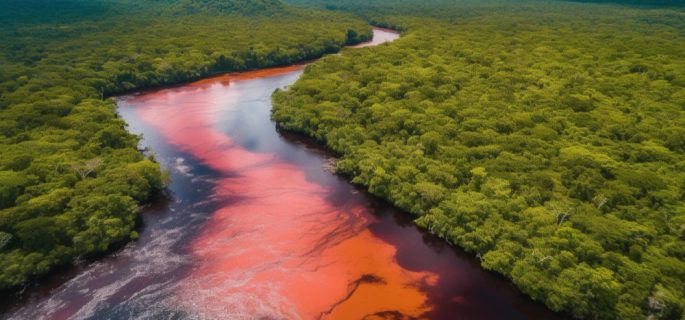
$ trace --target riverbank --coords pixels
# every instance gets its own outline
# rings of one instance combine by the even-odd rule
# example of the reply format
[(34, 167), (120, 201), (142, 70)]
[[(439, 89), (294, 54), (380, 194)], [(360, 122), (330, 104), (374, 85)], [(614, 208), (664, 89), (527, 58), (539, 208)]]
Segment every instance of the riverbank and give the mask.
[[(97, 265), (103, 261), (108, 261), (128, 248), (137, 245), (130, 240), (145, 241), (141, 239), (131, 239), (127, 238), (115, 242), (108, 246), (106, 250), (96, 252), (73, 263), (62, 264), (51, 272), (35, 277), (19, 286), (3, 291), (2, 296), (7, 297), (0, 304), (0, 320), (7, 309), (11, 310), (22, 304), (28, 302), (37, 297), (45, 297), (53, 290), (67, 283), (76, 276), (88, 271), (91, 266)], [(218, 72), (214, 75), (192, 82), (170, 83), (159, 87), (151, 86), (136, 89), (138, 94), (181, 87), (190, 83), (199, 85), (216, 81), (228, 83), (229, 79), (237, 80), (261, 77), (268, 77), (269, 75), (300, 70), (307, 64), (313, 62), (313, 58), (319, 58), (321, 55), (315, 55), (291, 65), (279, 67), (274, 67), (236, 73), (232, 71)], [(359, 42), (374, 43), (372, 37), (360, 32), (353, 42)], [(146, 219), (141, 215), (137, 215), (134, 231), (138, 234), (143, 232), (141, 223)], [(160, 203), (145, 202), (141, 204), (143, 209), (153, 204), (153, 211), (157, 211)], [(167, 169), (169, 164), (162, 163)], [(339, 48), (331, 53), (336, 52), (344, 46)]]
[(94, 318), (129, 317), (208, 317), (245, 314), (281, 318), (315, 318), (319, 316), (358, 318), (370, 314), (425, 315), (434, 319), (451, 318), (456, 314), (483, 319), (553, 319), (544, 308), (530, 302), (507, 283), (480, 269), (475, 261), (415, 227), (406, 215), (379, 201), (322, 168), (330, 156), (305, 141), (277, 131), (270, 117), (270, 96), (274, 90), (292, 84), (302, 73), (301, 67), (290, 69), (261, 71), (213, 78), (184, 86), (169, 88), (120, 98), (118, 111), (134, 133), (144, 135), (144, 145), (151, 146), (159, 160), (173, 175), (171, 189), (172, 201), (143, 215), (146, 227), (141, 232), (139, 241), (130, 244), (117, 254), (93, 264), (74, 278), (27, 304), (13, 308), (10, 319), (34, 318), (38, 315)]
[(291, 7), (273, 0), (267, 4), (272, 7), (258, 12), (253, 9), (254, 1), (236, 1), (238, 10), (205, 10), (216, 3), (202, 1), (191, 7), (157, 3), (137, 3), (133, 6), (122, 5), (122, 1), (93, 2), (77, 0), (64, 3), (33, 1), (4, 8), (0, 33), (0, 63), (2, 67), (0, 109), (0, 234), (0, 289), (18, 288), (58, 268), (107, 252), (121, 243), (138, 237), (135, 228), (139, 204), (148, 202), (153, 194), (164, 187), (164, 178), (155, 162), (138, 151), (139, 138), (126, 132), (126, 123), (116, 116), (114, 99), (105, 99), (112, 94), (194, 79), (217, 71), (240, 70), (301, 61), (339, 50), (345, 44), (361, 41), (370, 35), (371, 28), (364, 22), (349, 15)]

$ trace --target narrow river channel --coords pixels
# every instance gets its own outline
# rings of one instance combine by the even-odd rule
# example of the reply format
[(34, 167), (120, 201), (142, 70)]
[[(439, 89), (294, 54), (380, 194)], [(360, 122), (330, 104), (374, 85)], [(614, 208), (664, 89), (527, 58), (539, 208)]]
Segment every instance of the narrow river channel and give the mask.
[[(278, 131), (270, 118), (270, 97), (274, 90), (293, 84), (303, 72), (303, 65), (223, 75), (184, 85), (136, 94), (119, 98), (119, 112), (134, 133), (143, 134), (143, 146), (148, 146), (173, 177), (169, 198), (144, 211), (140, 238), (102, 260), (81, 264), (52, 278), (45, 284), (0, 309), (0, 318), (13, 319), (394, 319), (412, 318), (451, 319), (554, 319), (555, 315), (520, 294), (507, 281), (482, 270), (475, 259), (414, 226), (409, 216), (374, 198), (330, 172), (331, 156), (309, 140)], [(396, 39), (398, 34), (377, 28), (372, 46)]]

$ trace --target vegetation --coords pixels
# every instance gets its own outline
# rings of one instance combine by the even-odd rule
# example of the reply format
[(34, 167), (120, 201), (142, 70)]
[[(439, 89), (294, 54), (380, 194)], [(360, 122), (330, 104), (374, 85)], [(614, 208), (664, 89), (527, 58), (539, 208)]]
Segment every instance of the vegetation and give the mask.
[(672, 6), (676, 7), (678, 6), (682, 7), (685, 3), (679, 0), (567, 0), (570, 1), (582, 2), (591, 3), (612, 3), (628, 5), (649, 6)]
[[(337, 170), (399, 207), (417, 215), (417, 224), (480, 257), (483, 266), (509, 278), (524, 292), (555, 310), (596, 319), (685, 319), (685, 51), (685, 11), (655, 5), (679, 6), (680, 1), (615, 0), (650, 8), (563, 2), (447, 0), (290, 0), (297, 4), (309, 4), (356, 13), (375, 24), (403, 29), (405, 36), (393, 44), (346, 52), (309, 66), (301, 80), (288, 90), (275, 93), (273, 117), (282, 127), (316, 137), (341, 155)], [(137, 148), (139, 138), (128, 133), (115, 112), (115, 102), (107, 97), (133, 90), (191, 80), (214, 73), (284, 65), (338, 51), (344, 45), (368, 39), (370, 31), (365, 23), (346, 14), (293, 7), (275, 0), (24, 0), (0, 0), (0, 215), (0, 289), (13, 288), (56, 267), (108, 250), (114, 244), (138, 237), (134, 229), (138, 207), (164, 186), (165, 180), (153, 157), (145, 157)]]
[[(418, 216), (416, 223), (479, 257), (484, 267), (510, 278), (522, 291), (557, 311), (565, 311), (582, 318), (611, 319), (685, 319), (685, 43), (685, 11), (674, 9), (652, 9), (556, 2), (483, 3), (447, 1), (335, 1), (335, 8), (360, 13), (376, 23), (401, 27), (405, 32), (403, 38), (391, 44), (328, 57), (308, 67), (301, 79), (287, 90), (275, 92), (273, 117), (281, 127), (316, 137), (341, 155), (336, 168), (369, 191)], [(331, 8), (332, 0), (320, 4)]]
[(15, 287), (58, 266), (108, 250), (113, 244), (137, 237), (134, 227), (139, 204), (149, 200), (154, 192), (164, 187), (164, 179), (153, 157), (146, 158), (137, 148), (139, 138), (126, 132), (124, 122), (116, 116), (114, 100), (103, 98), (131, 90), (191, 80), (213, 73), (287, 64), (316, 57), (339, 50), (344, 44), (362, 41), (371, 36), (367, 23), (343, 14), (292, 8), (275, 1), (160, 0), (143, 2), (128, 0), (35, 0), (19, 1), (1, 0), (0, 9), (0, 122), (0, 290)]

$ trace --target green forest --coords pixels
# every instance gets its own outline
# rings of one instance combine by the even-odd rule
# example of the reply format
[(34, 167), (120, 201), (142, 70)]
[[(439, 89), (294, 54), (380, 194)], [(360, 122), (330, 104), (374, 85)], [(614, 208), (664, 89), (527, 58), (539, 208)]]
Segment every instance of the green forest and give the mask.
[(295, 8), (273, 0), (248, 1), (188, 0), (175, 1), (165, 0), (136, 1), (130, 0), (30, 0), (24, 1), (0, 0), (0, 109), (0, 291), (15, 288), (58, 267), (105, 252), (115, 245), (137, 237), (135, 229), (139, 208), (165, 187), (167, 180), (153, 156), (145, 156), (138, 148), (139, 137), (126, 132), (126, 125), (115, 113), (115, 101), (107, 97), (133, 90), (188, 81), (216, 73), (290, 64), (338, 51), (342, 46), (363, 41), (371, 37), (371, 29), (366, 22), (347, 14)]
[(280, 127), (317, 138), (338, 154), (337, 171), (400, 208), (416, 215), (416, 224), (480, 258), (483, 267), (508, 278), (527, 295), (555, 310), (581, 318), (606, 319), (685, 319), (685, 41), (685, 9), (655, 6), (651, 1), (622, 1), (642, 6), (549, 1), (450, 1), (446, 0), (330, 1), (303, 0), (298, 2), (358, 14), (374, 24), (403, 30), (402, 38), (390, 44), (329, 56), (306, 68), (304, 75), (290, 88), (275, 92), (272, 117)]
[[(525, 294), (554, 310), (577, 318), (600, 319), (685, 319), (685, 9), (681, 0), (287, 0), (0, 0), (0, 285), (0, 292), (9, 292), (76, 261), (93, 258), (135, 238), (140, 209), (165, 190), (169, 179), (151, 152), (145, 152), (117, 114), (115, 95), (194, 80), (218, 73), (287, 65), (338, 52), (309, 65), (296, 84), (274, 93), (272, 118), (280, 128), (316, 138), (337, 154), (337, 172), (412, 215), (419, 226), (478, 258), (482, 266), (510, 280)], [(352, 51), (342, 47), (371, 39), (371, 25), (399, 29), (403, 37), (392, 43)]]

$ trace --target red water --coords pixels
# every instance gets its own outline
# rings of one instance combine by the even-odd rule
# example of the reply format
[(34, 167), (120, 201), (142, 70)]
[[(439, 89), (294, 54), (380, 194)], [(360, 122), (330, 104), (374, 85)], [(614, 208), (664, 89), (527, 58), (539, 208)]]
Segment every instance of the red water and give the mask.
[(273, 154), (249, 151), (220, 130), (220, 116), (227, 101), (240, 101), (240, 90), (230, 90), (209, 94), (201, 94), (215, 83), (237, 82), (289, 73), (301, 68), (296, 66), (215, 78), (186, 86), (181, 89), (148, 94), (138, 98), (146, 101), (136, 110), (142, 119), (159, 130), (168, 142), (191, 155), (220, 174), (214, 191), (217, 198), (241, 200), (218, 209), (190, 247), (198, 264), (189, 276), (188, 284), (180, 289), (178, 302), (195, 313), (210, 317), (250, 315), (256, 317), (277, 315), (287, 318), (318, 318), (322, 316), (339, 319), (356, 319), (386, 311), (398, 311), (407, 316), (418, 316), (430, 309), (426, 294), (421, 288), (435, 283), (438, 275), (428, 272), (414, 272), (401, 267), (395, 260), (396, 248), (371, 234), (367, 226), (375, 220), (366, 207), (354, 203), (341, 207), (328, 201), (329, 188), (308, 180), (301, 168)]
[[(524, 297), (505, 281), (480, 269), (477, 261), (414, 226), (410, 217), (377, 200), (324, 169), (330, 156), (307, 140), (277, 131), (270, 119), (270, 95), (276, 89), (292, 84), (302, 72), (304, 66), (292, 66), (215, 77), (189, 84), (120, 98), (120, 113), (134, 132), (144, 134), (144, 143), (151, 146), (157, 157), (172, 174), (172, 200), (147, 211), (140, 239), (114, 255), (95, 263), (81, 265), (9, 306), (0, 318), (19, 319), (306, 319), (391, 319), (414, 318), (453, 319), (554, 319), (554, 315)], [(377, 29), (374, 44), (397, 38), (397, 34)]]

